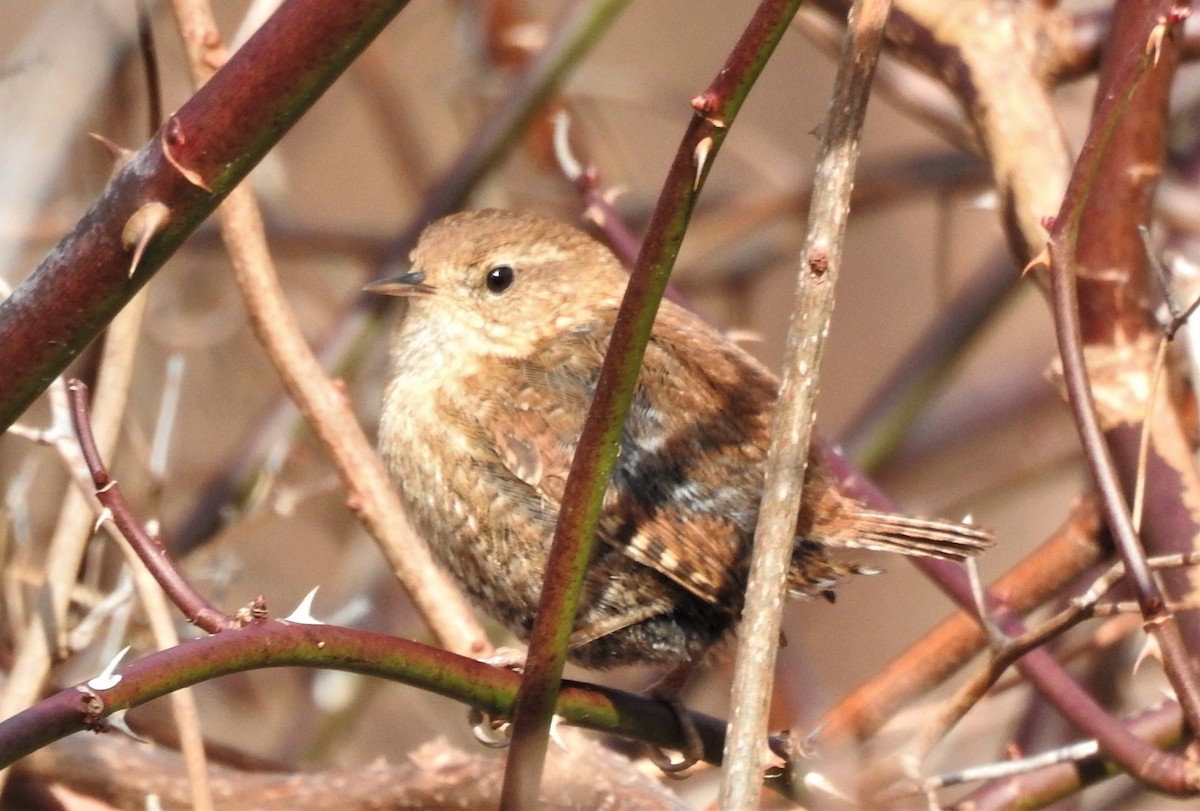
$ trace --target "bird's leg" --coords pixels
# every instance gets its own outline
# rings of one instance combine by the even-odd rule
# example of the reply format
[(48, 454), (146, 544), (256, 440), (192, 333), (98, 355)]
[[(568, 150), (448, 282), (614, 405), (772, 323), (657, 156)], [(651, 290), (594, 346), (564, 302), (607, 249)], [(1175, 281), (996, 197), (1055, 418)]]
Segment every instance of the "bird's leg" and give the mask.
[(684, 777), (683, 773), (702, 759), (704, 755), (704, 747), (699, 731), (679, 696), (699, 667), (702, 660), (698, 658), (677, 666), (669, 672), (648, 691), (652, 697), (664, 702), (674, 713), (686, 743), (681, 751), (684, 759), (674, 762), (663, 749), (651, 745), (649, 756), (652, 762), (667, 774), (673, 777)]
[[(675, 762), (660, 748), (651, 746), (649, 756), (652, 762), (668, 775), (679, 775), (701, 760), (704, 754), (703, 742), (679, 696), (700, 665), (700, 658), (677, 666), (650, 688), (650, 696), (666, 703), (674, 712), (684, 736), (683, 760)], [(670, 605), (660, 601), (644, 604), (638, 611), (612, 618), (607, 622), (576, 630), (570, 637), (570, 649), (576, 649), (595, 640), (654, 617), (670, 609)]]

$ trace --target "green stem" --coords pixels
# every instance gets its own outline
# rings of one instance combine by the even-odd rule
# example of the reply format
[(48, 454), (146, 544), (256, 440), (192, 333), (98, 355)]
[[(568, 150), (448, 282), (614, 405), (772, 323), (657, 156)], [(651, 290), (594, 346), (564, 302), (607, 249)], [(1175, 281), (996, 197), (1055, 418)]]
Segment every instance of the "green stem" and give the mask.
[(537, 617), (532, 631), (526, 669), (514, 716), (513, 738), (500, 808), (513, 810), (536, 807), (549, 730), (586, 568), (591, 555), (602, 500), (615, 462), (619, 440), (651, 329), (701, 186), (735, 116), (799, 7), (799, 0), (763, 0), (711, 86), (691, 103), (698, 113), (691, 120), (667, 176), (618, 314), (592, 404), (573, 459), (552, 546)]

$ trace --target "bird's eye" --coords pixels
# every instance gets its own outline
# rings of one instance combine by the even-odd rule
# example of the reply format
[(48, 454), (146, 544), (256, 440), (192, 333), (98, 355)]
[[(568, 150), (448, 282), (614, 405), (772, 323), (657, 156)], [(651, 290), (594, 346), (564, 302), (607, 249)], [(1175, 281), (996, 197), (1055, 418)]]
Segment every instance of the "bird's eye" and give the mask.
[(488, 270), (486, 277), (486, 285), (488, 290), (494, 294), (498, 294), (503, 292), (509, 288), (515, 279), (515, 271), (512, 266), (506, 264), (502, 264), (493, 267)]

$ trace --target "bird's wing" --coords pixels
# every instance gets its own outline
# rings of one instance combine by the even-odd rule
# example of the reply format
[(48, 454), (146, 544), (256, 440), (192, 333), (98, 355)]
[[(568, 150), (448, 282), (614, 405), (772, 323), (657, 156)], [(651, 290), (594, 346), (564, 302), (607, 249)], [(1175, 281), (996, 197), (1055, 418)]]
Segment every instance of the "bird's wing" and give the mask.
[[(655, 570), (702, 599), (714, 603), (729, 601), (731, 590), (741, 590), (757, 506), (757, 484), (776, 383), (767, 372), (722, 338), (687, 315), (666, 309), (644, 356), (643, 368), (598, 527), (598, 539), (637, 562)], [(608, 322), (563, 334), (528, 358), (507, 360), (513, 402), (487, 416), (489, 430), (504, 466), (556, 511), (559, 507), (573, 454), (595, 387), (598, 370), (611, 330)]]

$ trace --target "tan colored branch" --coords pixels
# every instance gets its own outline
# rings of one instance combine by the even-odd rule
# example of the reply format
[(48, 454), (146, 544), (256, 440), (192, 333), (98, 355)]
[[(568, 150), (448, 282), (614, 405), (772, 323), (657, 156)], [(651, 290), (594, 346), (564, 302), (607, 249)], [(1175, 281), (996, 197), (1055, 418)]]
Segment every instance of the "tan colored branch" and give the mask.
[[(281, 287), (266, 243), (260, 213), (250, 187), (244, 183), (232, 191), (220, 209), (222, 233), (256, 333), (289, 392), (333, 462), (347, 490), (347, 503), (376, 540), (420, 613), (444, 647), (459, 653), (477, 657), (489, 653), (490, 645), (460, 593), (434, 563), (427, 547), (417, 538), (408, 525), (384, 467), (363, 432), (341, 386), (327, 376), (305, 339)], [(205, 0), (175, 0), (195, 82), (202, 85), (228, 57)]]

